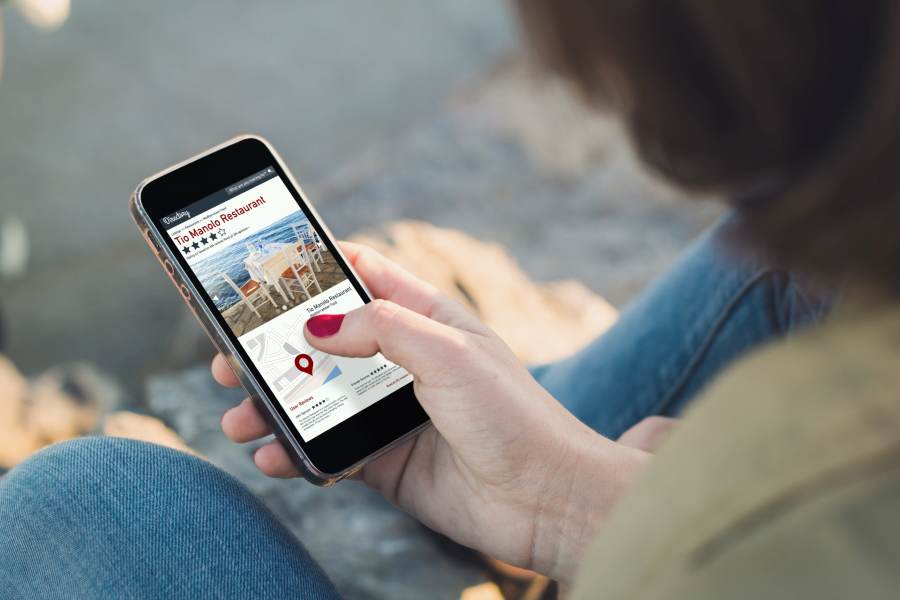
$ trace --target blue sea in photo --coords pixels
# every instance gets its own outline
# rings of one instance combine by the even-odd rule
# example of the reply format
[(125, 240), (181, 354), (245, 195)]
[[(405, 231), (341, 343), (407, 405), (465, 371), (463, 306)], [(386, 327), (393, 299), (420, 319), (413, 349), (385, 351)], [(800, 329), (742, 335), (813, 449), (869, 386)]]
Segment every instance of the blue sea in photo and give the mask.
[(269, 227), (239, 241), (211, 256), (195, 264), (193, 268), (197, 277), (220, 311), (224, 310), (232, 306), (240, 300), (239, 295), (221, 278), (221, 273), (226, 273), (239, 286), (243, 285), (250, 277), (243, 263), (249, 254), (248, 245), (255, 247), (268, 243), (290, 243), (297, 239), (292, 226), (309, 226), (309, 221), (300, 210), (278, 221)]

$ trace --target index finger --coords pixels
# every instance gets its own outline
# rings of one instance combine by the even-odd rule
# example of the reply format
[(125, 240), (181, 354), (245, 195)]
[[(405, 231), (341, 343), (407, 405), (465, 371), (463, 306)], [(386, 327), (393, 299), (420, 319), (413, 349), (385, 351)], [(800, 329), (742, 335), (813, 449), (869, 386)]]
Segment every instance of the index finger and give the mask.
[(228, 387), (238, 387), (240, 383), (237, 377), (223, 355), (219, 353), (212, 359), (211, 369), (214, 379), (221, 385)]
[(388, 300), (423, 315), (430, 317), (438, 305), (446, 300), (435, 286), (415, 276), (396, 263), (388, 259), (370, 247), (352, 242), (340, 241), (341, 250), (359, 274), (376, 298)]

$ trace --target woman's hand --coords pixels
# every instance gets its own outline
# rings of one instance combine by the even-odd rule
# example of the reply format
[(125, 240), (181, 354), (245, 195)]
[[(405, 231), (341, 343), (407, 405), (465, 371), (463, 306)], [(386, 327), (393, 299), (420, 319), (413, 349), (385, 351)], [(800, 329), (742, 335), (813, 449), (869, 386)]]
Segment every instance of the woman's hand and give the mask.
[[(532, 378), (507, 345), (462, 306), (370, 249), (346, 242), (341, 248), (378, 299), (340, 318), (320, 319), (307, 323), (306, 336), (310, 344), (330, 354), (363, 357), (379, 352), (414, 375), (415, 393), (434, 426), (365, 466), (360, 478), (427, 526), (459, 542), (510, 563), (533, 569), (563, 581), (571, 577), (594, 531), (645, 462), (648, 454), (601, 437), (572, 416)], [(269, 435), (270, 430), (251, 402), (247, 401), (225, 413), (221, 426), (228, 437), (239, 443)], [(285, 450), (275, 441), (259, 449), (254, 460), (263, 473), (277, 477), (298, 476)], [(237, 385), (237, 380), (221, 356), (213, 362), (213, 375), (224, 385)]]

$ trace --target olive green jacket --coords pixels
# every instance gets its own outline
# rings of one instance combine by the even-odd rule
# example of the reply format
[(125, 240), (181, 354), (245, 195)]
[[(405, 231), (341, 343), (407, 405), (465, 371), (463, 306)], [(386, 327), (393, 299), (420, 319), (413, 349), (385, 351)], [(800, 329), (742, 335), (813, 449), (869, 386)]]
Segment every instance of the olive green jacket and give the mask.
[(900, 305), (847, 309), (821, 327), (758, 352), (729, 371), (702, 396), (663, 447), (650, 468), (614, 512), (587, 557), (573, 595), (575, 599), (845, 599), (900, 598)]

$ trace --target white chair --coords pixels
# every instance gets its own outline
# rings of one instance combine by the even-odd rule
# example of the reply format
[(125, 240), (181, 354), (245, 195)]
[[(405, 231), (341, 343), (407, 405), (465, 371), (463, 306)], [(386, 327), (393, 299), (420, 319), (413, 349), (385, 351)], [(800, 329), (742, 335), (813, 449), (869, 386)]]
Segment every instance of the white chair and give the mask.
[(324, 262), (324, 258), (322, 252), (322, 243), (316, 231), (308, 224), (302, 225), (292, 225), (292, 229), (298, 241), (298, 250), (302, 246), (312, 259), (312, 263), (316, 270), (321, 271), (321, 266)]
[(264, 285), (252, 278), (239, 287), (225, 272), (220, 274), (225, 281), (238, 295), (241, 300), (256, 316), (260, 316), (257, 306), (262, 305), (268, 302), (277, 308), (277, 305)]
[(297, 288), (309, 299), (313, 298), (310, 290), (313, 286), (320, 294), (322, 290), (311, 266), (312, 262), (311, 257), (302, 244), (296, 247), (292, 246), (285, 246), (282, 251), (287, 259), (288, 267), (280, 274), (279, 283), (284, 282), (284, 286), (293, 300), (294, 296), (293, 288)]

